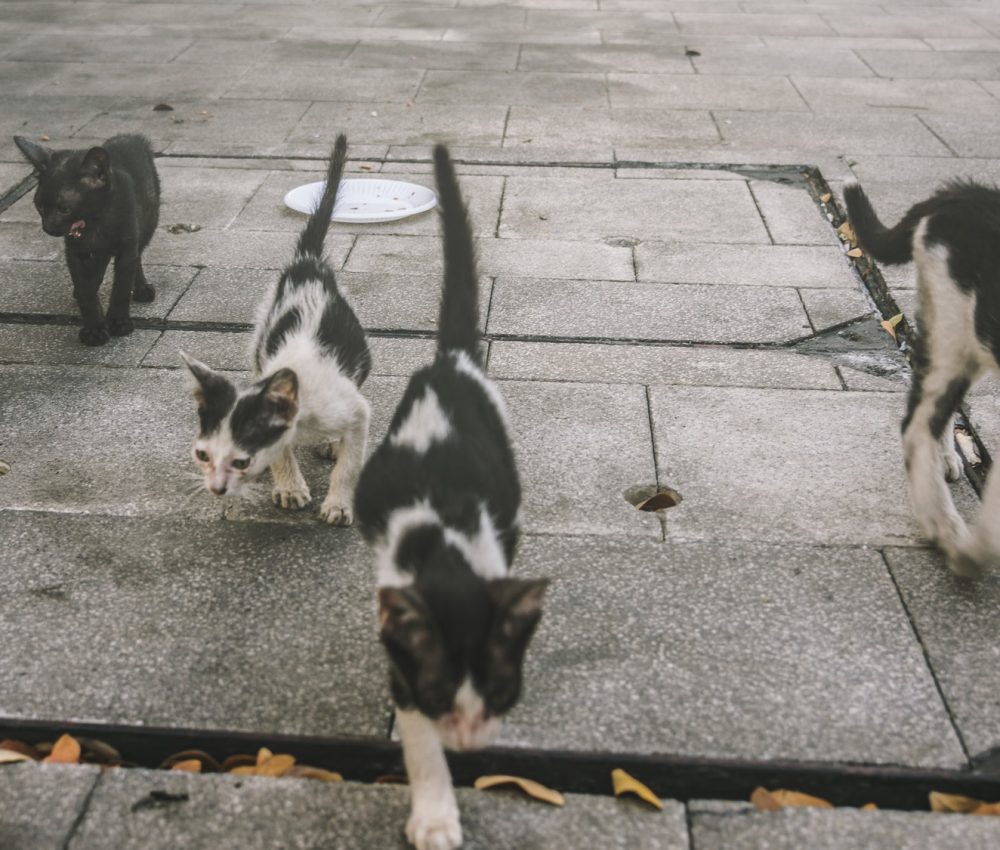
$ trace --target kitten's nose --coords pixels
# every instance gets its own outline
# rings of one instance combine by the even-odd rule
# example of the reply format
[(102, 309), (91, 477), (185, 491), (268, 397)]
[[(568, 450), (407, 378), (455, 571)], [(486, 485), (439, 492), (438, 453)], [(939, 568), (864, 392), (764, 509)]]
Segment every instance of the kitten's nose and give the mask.
[(219, 496), (224, 495), (227, 491), (227, 486), (224, 484), (220, 486), (211, 486), (210, 489), (212, 493)]

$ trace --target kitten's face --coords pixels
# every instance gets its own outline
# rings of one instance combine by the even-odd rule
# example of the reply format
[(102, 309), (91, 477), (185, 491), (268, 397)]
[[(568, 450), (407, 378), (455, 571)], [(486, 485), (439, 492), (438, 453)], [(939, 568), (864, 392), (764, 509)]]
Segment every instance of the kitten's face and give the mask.
[(481, 592), (470, 594), (468, 586), (450, 599), (441, 597), (433, 588), (385, 587), (379, 590), (381, 637), (392, 666), (394, 696), (403, 707), (414, 707), (434, 722), (443, 745), (456, 750), (479, 749), (489, 744), (499, 732), (502, 716), (515, 705), (520, 695), (524, 653), (541, 615), (541, 603), (548, 580), (522, 580), (506, 578), (492, 581), (475, 580)]
[(92, 220), (107, 204), (110, 181), (110, 165), (107, 151), (98, 147), (85, 151), (52, 151), (21, 137), (15, 137), (15, 141), (27, 159), (35, 166), (40, 180), (32, 201), (40, 216), (43, 230), (49, 235), (79, 237), (85, 232), (88, 220)]
[(269, 467), (291, 438), (298, 410), (297, 398), (298, 382), (294, 372), (285, 368), (241, 392), (226, 377), (181, 352), (196, 382), (194, 393), (198, 408), (200, 432), (192, 448), (192, 458), (203, 473), (205, 488), (216, 495), (240, 496), (245, 483), (255, 479)]

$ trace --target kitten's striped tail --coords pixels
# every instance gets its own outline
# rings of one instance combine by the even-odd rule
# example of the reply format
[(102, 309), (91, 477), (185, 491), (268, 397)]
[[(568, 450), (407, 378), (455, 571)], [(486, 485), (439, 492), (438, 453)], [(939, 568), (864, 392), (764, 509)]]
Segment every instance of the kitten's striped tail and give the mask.
[(324, 253), (324, 240), (330, 224), (338, 190), (346, 163), (347, 143), (345, 134), (339, 134), (330, 157), (326, 182), (321, 200), (310, 217), (299, 238), (296, 249), (296, 256), (322, 258)]
[(871, 257), (884, 264), (900, 264), (908, 262), (912, 259), (913, 251), (912, 245), (913, 235), (920, 221), (928, 213), (925, 204), (919, 204), (911, 208), (899, 223), (890, 229), (882, 224), (865, 192), (858, 183), (852, 182), (844, 186), (844, 197), (848, 212), (849, 221), (858, 238), (860, 245)]
[(438, 352), (454, 350), (464, 351), (480, 363), (479, 337), (478, 278), (476, 268), (475, 250), (467, 208), (462, 198), (453, 165), (446, 146), (438, 144), (434, 150), (435, 174), (439, 197), (444, 246), (444, 278), (438, 326)]

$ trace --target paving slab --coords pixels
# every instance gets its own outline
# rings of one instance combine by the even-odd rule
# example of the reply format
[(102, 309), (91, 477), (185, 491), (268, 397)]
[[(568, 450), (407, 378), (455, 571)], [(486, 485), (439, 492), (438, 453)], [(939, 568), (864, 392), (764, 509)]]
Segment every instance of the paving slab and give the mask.
[(699, 56), (692, 57), (691, 61), (699, 74), (720, 74), (736, 76), (785, 76), (789, 75), (819, 77), (839, 75), (845, 79), (855, 77), (872, 77), (873, 73), (850, 49), (841, 49), (839, 42), (828, 41), (824, 48), (789, 46), (776, 47), (759, 44), (734, 44), (718, 43), (699, 46)]
[(41, 228), (39, 220), (32, 222), (9, 221), (0, 222), (0, 259), (7, 260), (61, 260), (65, 254), (63, 240), (47, 236)]
[(880, 76), (892, 78), (920, 78), (970, 80), (1000, 80), (1000, 63), (995, 51), (978, 52), (896, 51), (862, 50), (858, 54)]
[[(367, 103), (374, 102), (411, 102), (420, 87), (424, 72), (410, 68), (377, 69), (357, 68), (348, 73), (333, 71), (327, 66), (287, 65), (277, 64), (256, 64), (232, 82), (224, 96), (231, 99), (268, 99), (310, 101), (333, 101)], [(199, 70), (206, 66), (176, 66)]]
[(504, 136), (504, 146), (538, 145), (543, 147), (572, 146), (600, 146), (629, 144), (667, 147), (675, 143), (691, 145), (699, 141), (718, 142), (719, 134), (709, 112), (685, 110), (658, 110), (623, 108), (616, 109), (596, 108), (569, 108), (557, 111), (545, 107), (517, 106), (511, 108)]
[[(928, 127), (934, 132), (952, 149), (961, 157), (1000, 157), (1000, 145), (997, 141), (996, 136), (1000, 123), (991, 113), (994, 109), (984, 114), (928, 115), (923, 118)], [(1000, 97), (1000, 84), (992, 91)], [(959, 170), (964, 166), (958, 163), (955, 170)]]
[(791, 185), (776, 181), (755, 180), (749, 183), (772, 240), (778, 244), (801, 244), (824, 245), (839, 244), (832, 225), (828, 222), (804, 186)]
[(859, 286), (850, 290), (801, 290), (800, 295), (811, 323), (817, 332), (853, 321), (860, 318), (870, 316), (877, 313), (873, 304)]
[(831, 365), (793, 352), (744, 349), (735, 350), (721, 346), (649, 346), (588, 343), (511, 342), (502, 340), (490, 343), (489, 372), (496, 379), (655, 384), (705, 386), (749, 386), (790, 388), (839, 389), (841, 385)]
[[(443, 37), (444, 43), (455, 42), (536, 44), (547, 45), (552, 44), (601, 45), (604, 38), (602, 32), (596, 29), (583, 29), (566, 32), (552, 31), (537, 32), (521, 28), (490, 28), (469, 27), (444, 30)], [(402, 30), (406, 33), (416, 32), (412, 30)]]
[(694, 73), (694, 69), (682, 46), (668, 44), (652, 46), (603, 44), (599, 45), (523, 45), (518, 62), (518, 69), (525, 71), (571, 72), (636, 72), (674, 74)]
[(808, 107), (788, 80), (783, 78), (751, 77), (712, 75), (625, 74), (616, 72), (607, 74), (610, 103), (612, 107), (683, 109), (730, 109), (771, 111), (776, 110), (806, 110)]
[(962, 113), (995, 110), (997, 101), (976, 82), (969, 80), (887, 79), (841, 79), (834, 74), (809, 77), (796, 73), (794, 83), (808, 103), (818, 112), (831, 112), (840, 113), (897, 111), (907, 113), (930, 111), (934, 113)]
[(178, 222), (192, 223), (216, 229), (225, 228), (232, 222), (255, 195), (270, 173), (260, 169), (224, 169), (175, 165), (161, 159), (157, 164), (162, 186), (161, 225), (166, 226)]
[(154, 103), (170, 98), (220, 97), (247, 73), (247, 66), (227, 65), (214, 66), (169, 64), (146, 64), (135, 62), (62, 62), (35, 91), (42, 95), (90, 95), (96, 90), (108, 95), (148, 98)]
[(956, 577), (948, 570), (942, 557), (932, 550), (886, 549), (886, 557), (949, 707), (972, 757), (984, 755), (1000, 746), (1000, 676), (998, 662), (1000, 638), (995, 613), (1000, 596), (1000, 579), (994, 571), (973, 582)]
[(799, 288), (821, 288), (854, 289), (858, 284), (841, 249), (837, 247), (788, 245), (727, 245), (685, 242), (645, 242), (635, 247), (639, 281), (652, 281), (757, 286), (793, 286)]
[(603, 74), (574, 73), (570, 74), (520, 71), (449, 71), (429, 70), (426, 74), (417, 99), (418, 103), (489, 104), (517, 105), (522, 104), (558, 106), (583, 106), (600, 107), (608, 105), (606, 80)]
[(89, 93), (85, 96), (73, 96), (51, 95), (43, 97), (33, 97), (21, 91), (0, 95), (0, 131), (5, 146), (9, 145), (11, 150), (21, 157), (14, 146), (10, 137), (16, 134), (36, 138), (46, 135), (50, 137), (49, 147), (60, 149), (79, 147), (71, 138), (103, 111), (121, 102), (123, 98)]
[(574, 281), (499, 277), (495, 283), (488, 327), (489, 333), (501, 335), (608, 339), (740, 343), (788, 342), (810, 334), (812, 330), (796, 290), (779, 287), (628, 283), (612, 281)]
[(978, 22), (956, 14), (950, 10), (942, 10), (923, 15), (905, 14), (832, 15), (828, 17), (829, 25), (838, 35), (872, 37), (877, 36), (911, 38), (938, 37), (969, 37), (976, 38), (988, 35), (989, 31)]
[(671, 181), (634, 179), (626, 182), (602, 175), (582, 175), (575, 178), (508, 177), (498, 236), (521, 238), (556, 237), (569, 238), (693, 241), (733, 243), (766, 243), (770, 241), (747, 186), (735, 181)]
[(505, 727), (502, 740), (509, 745), (609, 752), (693, 754), (734, 758), (813, 760), (956, 767), (965, 763), (962, 750), (880, 554), (865, 549), (725, 543), (679, 545), (591, 538), (527, 537), (515, 566), (519, 574), (551, 577), (543, 618), (526, 659), (524, 695)]
[(131, 335), (115, 339), (101, 347), (83, 347), (78, 338), (79, 327), (72, 325), (36, 325), (16, 324), (0, 324), (0, 363), (101, 365), (106, 366), (138, 366), (160, 336), (160, 330), (136, 329)]
[(64, 32), (56, 33), (40, 33), (21, 39), (18, 46), (4, 54), (4, 60), (35, 60), (41, 57), (57, 57), (60, 62), (106, 63), (111, 62), (168, 63), (192, 44), (191, 39), (180, 37), (136, 37), (96, 40), (88, 33), (72, 35)]
[[(721, 388), (708, 392), (690, 387), (653, 387), (650, 393), (660, 479), (685, 495), (684, 503), (669, 512), (668, 537), (680, 540), (747, 539), (806, 541), (825, 544), (914, 545), (919, 532), (911, 511), (898, 433), (903, 404), (899, 394)], [(975, 499), (964, 482), (953, 488), (965, 513), (974, 508)]]
[[(160, 231), (145, 253), (150, 263), (164, 265), (203, 267), (214, 269), (227, 267), (281, 270), (293, 259), (296, 234), (290, 231), (262, 231), (204, 228), (193, 233), (185, 232), (171, 233), (165, 225)], [(336, 269), (341, 266), (354, 242), (353, 236), (330, 233), (325, 244), (328, 259)], [(298, 222), (304, 225), (304, 218)]]
[(680, 31), (694, 35), (717, 33), (734, 34), (800, 35), (811, 36), (833, 34), (830, 26), (823, 17), (815, 14), (766, 14), (738, 15), (714, 13), (686, 12), (677, 12), (674, 16)]
[(1000, 825), (988, 818), (962, 817), (924, 812), (864, 811), (852, 809), (787, 809), (777, 812), (760, 812), (743, 805), (703, 804), (697, 801), (689, 804), (691, 839), (694, 850), (756, 850), (765, 846), (771, 850), (798, 850), (804, 846), (818, 850), (841, 850), (848, 847), (858, 850), (879, 850), (890, 847), (900, 850), (937, 850), (944, 847), (960, 847), (964, 850), (990, 850), (1000, 839)]
[(38, 765), (34, 763), (6, 765), (0, 771), (0, 845), (7, 850), (63, 850), (77, 819), (82, 813), (89, 794), (98, 780), (99, 769), (94, 766)]
[(320, 525), (287, 529), (266, 525), (126, 518), (6, 511), (0, 517), (5, 545), (0, 561), (6, 589), (0, 628), (11, 663), (1, 702), (0, 714), (7, 717), (70, 719), (112, 723), (335, 736), (385, 736), (391, 711), (383, 654), (374, 636), (373, 571), (367, 549), (356, 532)]
[(177, 322), (220, 323), (249, 325), (253, 323), (260, 302), (278, 277), (278, 272), (270, 269), (213, 267), (198, 270), (191, 284), (169, 315), (169, 320)]
[[(333, 784), (294, 779), (274, 780), (256, 777), (204, 776), (136, 770), (111, 772), (102, 778), (69, 850), (103, 850), (111, 843), (120, 850), (173, 850), (180, 845), (193, 850), (266, 850), (277, 845), (328, 850), (406, 850), (409, 846), (403, 834), (409, 805), (407, 788), (346, 782)], [(545, 806), (504, 791), (486, 792), (460, 788), (457, 792), (466, 850), (492, 850), (517, 847), (526, 850), (575, 850), (597, 840), (600, 846), (622, 850), (688, 850), (688, 840), (683, 805), (668, 800), (662, 813), (608, 797), (568, 794), (564, 807)], [(186, 797), (176, 803), (142, 806), (154, 789)]]
[(350, 53), (344, 64), (348, 67), (371, 67), (378, 68), (401, 67), (416, 67), (439, 70), (457, 69), (466, 70), (514, 70), (518, 63), (519, 46), (512, 43), (434, 42), (394, 42), (369, 39), (358, 43)]
[[(259, 62), (278, 65), (300, 64), (337, 67), (342, 66), (355, 45), (349, 42), (337, 43), (318, 38), (297, 37), (276, 39), (195, 38), (172, 61), (176, 64), (192, 64), (213, 65), (228, 64), (248, 66)], [(350, 11), (363, 11), (341, 6), (340, 12), (345, 15)], [(293, 6), (285, 6), (285, 13), (291, 15), (297, 8)], [(324, 7), (316, 6), (312, 11), (318, 13)], [(370, 16), (371, 10), (364, 10)]]

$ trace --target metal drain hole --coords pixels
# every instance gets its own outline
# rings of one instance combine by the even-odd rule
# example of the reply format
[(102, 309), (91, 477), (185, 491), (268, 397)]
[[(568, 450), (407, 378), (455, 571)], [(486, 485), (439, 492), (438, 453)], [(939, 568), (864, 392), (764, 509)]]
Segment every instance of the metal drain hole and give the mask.
[(625, 499), (637, 509), (646, 512), (660, 512), (676, 506), (682, 502), (683, 498), (679, 492), (669, 487), (659, 487), (647, 485), (631, 488), (623, 494)]

